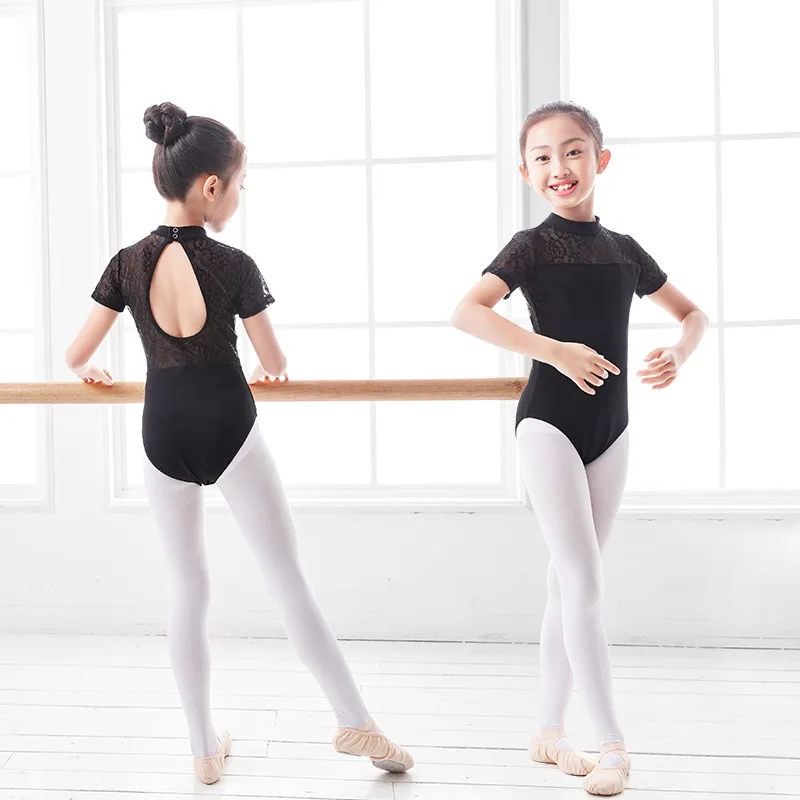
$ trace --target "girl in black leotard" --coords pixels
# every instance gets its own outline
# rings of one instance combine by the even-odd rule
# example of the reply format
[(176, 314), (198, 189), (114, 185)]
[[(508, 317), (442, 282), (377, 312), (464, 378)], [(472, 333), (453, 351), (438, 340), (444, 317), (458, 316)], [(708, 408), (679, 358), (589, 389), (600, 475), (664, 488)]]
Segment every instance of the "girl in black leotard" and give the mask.
[(196, 775), (204, 784), (218, 781), (232, 742), (226, 732), (218, 735), (211, 719), (209, 691), (210, 669), (206, 623), (209, 601), (209, 578), (204, 536), (203, 485), (216, 483), (231, 508), (276, 599), (289, 639), (331, 703), (339, 725), (333, 744), (339, 752), (368, 756), (378, 768), (400, 772), (414, 765), (411, 756), (384, 735), (370, 717), (336, 641), (313, 596), (298, 549), (290, 509), (273, 461), (256, 423), (256, 406), (240, 365), (236, 346), (235, 315), (240, 317), (260, 359), (250, 382), (285, 375), (285, 362), (265, 310), (274, 300), (255, 262), (243, 252), (208, 237), (205, 227), (220, 231), (235, 212), (246, 171), (245, 147), (229, 129), (214, 120), (187, 114), (170, 102), (148, 108), (143, 117), (147, 136), (156, 143), (152, 170), (157, 188), (167, 202), (166, 221), (140, 241), (119, 251), (111, 260), (92, 294), (96, 306), (67, 354), (67, 364), (85, 381), (112, 384), (111, 374), (88, 361), (122, 311), (130, 308), (148, 361), (143, 421), (145, 487), (167, 557), (172, 582), (169, 645), (173, 669), (188, 725)]
[[(703, 312), (667, 281), (667, 276), (632, 237), (607, 230), (594, 214), (595, 177), (606, 170), (610, 159), (599, 124), (586, 109), (563, 101), (542, 106), (526, 118), (520, 137), (522, 178), (551, 204), (551, 214), (538, 226), (515, 234), (453, 314), (453, 325), (485, 340), (533, 358), (530, 378), (518, 404), (516, 424), (518, 450), (528, 492), (551, 555), (548, 571), (548, 596), (541, 636), (542, 705), (540, 727), (531, 744), (532, 759), (558, 764), (566, 773), (587, 776), (584, 785), (589, 793), (609, 795), (622, 791), (631, 765), (613, 705), (609, 654), (601, 619), (602, 570), (600, 552), (607, 540), (623, 491), (628, 460), (628, 325), (632, 295), (649, 296), (682, 324), (682, 338), (673, 346), (657, 348), (646, 356), (647, 366), (637, 372), (643, 382), (661, 390), (674, 382), (680, 367), (697, 346), (709, 321)], [(576, 750), (563, 731), (565, 712), (574, 677), (583, 692), (599, 742), (601, 755), (599, 763)], [(519, 287), (527, 302), (533, 331), (527, 331), (492, 310), (496, 303)], [(645, 178), (630, 191), (643, 193)]]

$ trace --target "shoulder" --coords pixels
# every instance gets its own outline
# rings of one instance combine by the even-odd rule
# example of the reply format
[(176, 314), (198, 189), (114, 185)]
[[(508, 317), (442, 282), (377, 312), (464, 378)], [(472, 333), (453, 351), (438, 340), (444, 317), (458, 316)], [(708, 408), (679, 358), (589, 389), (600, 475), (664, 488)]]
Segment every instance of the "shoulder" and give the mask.
[(242, 268), (249, 269), (257, 268), (255, 260), (243, 250), (207, 236), (205, 243), (206, 247), (218, 258)]

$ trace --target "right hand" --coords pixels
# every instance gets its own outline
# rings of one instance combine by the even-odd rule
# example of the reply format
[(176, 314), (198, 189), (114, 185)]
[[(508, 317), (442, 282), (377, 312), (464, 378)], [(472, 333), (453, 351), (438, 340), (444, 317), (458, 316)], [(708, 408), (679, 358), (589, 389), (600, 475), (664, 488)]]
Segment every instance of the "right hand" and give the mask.
[(595, 395), (596, 391), (592, 386), (602, 386), (609, 372), (615, 375), (619, 375), (621, 371), (617, 366), (586, 345), (576, 342), (559, 342), (556, 349), (552, 365), (576, 384), (583, 391), (591, 395)]
[(284, 382), (289, 380), (288, 372), (284, 371), (280, 376), (272, 376), (267, 373), (259, 362), (253, 370), (247, 382), (252, 385), (258, 383), (277, 382)]
[(74, 374), (86, 383), (101, 383), (109, 386), (113, 385), (113, 379), (111, 375), (107, 370), (96, 365), (91, 362), (88, 363), (74, 370)]

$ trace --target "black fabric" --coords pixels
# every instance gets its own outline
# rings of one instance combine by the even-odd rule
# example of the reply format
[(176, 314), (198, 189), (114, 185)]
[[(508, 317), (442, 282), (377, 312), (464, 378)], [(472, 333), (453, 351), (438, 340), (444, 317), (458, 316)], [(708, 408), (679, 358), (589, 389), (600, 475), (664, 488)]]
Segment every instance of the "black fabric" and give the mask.
[(633, 294), (643, 296), (659, 289), (668, 277), (632, 237), (612, 232), (601, 226), (598, 217), (592, 222), (577, 222), (552, 214), (540, 226), (517, 233), (483, 272), (495, 274), (507, 284), (510, 293), (519, 288), (526, 300), (534, 332), (564, 342), (578, 342), (591, 347), (620, 368), (620, 376), (610, 374), (594, 395), (587, 394), (551, 365), (534, 360), (529, 381), (520, 398), (515, 424), (528, 417), (544, 420), (560, 429), (574, 445), (585, 465), (604, 453), (628, 425), (627, 376), (629, 315)]
[[(129, 307), (145, 352), (147, 372), (142, 436), (146, 454), (156, 468), (175, 479), (203, 484), (214, 483), (241, 447), (257, 416), (252, 394), (242, 372), (236, 344), (235, 314), (247, 319), (275, 302), (256, 263), (245, 253), (208, 237), (202, 226), (171, 227), (162, 225), (142, 240), (113, 256), (92, 294), (94, 301), (120, 312)], [(153, 316), (149, 299), (150, 287), (159, 257), (170, 243), (179, 242), (189, 259), (205, 302), (206, 320), (200, 332), (188, 337), (175, 337), (160, 329)]]

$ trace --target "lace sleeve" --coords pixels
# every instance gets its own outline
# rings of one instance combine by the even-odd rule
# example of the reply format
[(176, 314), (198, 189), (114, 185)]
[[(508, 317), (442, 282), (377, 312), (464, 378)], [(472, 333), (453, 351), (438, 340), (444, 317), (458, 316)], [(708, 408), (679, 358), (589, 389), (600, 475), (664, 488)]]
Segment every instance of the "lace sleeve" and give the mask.
[(665, 272), (661, 269), (657, 263), (632, 237), (628, 237), (633, 248), (637, 263), (639, 267), (639, 272), (636, 289), (636, 293), (640, 298), (653, 293), (662, 287), (668, 278)]
[(492, 273), (496, 275), (506, 283), (509, 290), (504, 299), (509, 297), (512, 292), (520, 286), (530, 280), (534, 263), (533, 250), (528, 231), (520, 231), (514, 235), (508, 243), (495, 258), (490, 265), (483, 270), (482, 274)]
[(243, 254), (240, 270), (239, 285), (236, 299), (235, 312), (243, 319), (253, 316), (262, 311), (275, 301), (269, 290), (262, 274), (255, 262), (251, 257)]
[(120, 275), (120, 253), (118, 252), (109, 262), (91, 296), (98, 303), (118, 312), (123, 312), (126, 304), (122, 294)]

